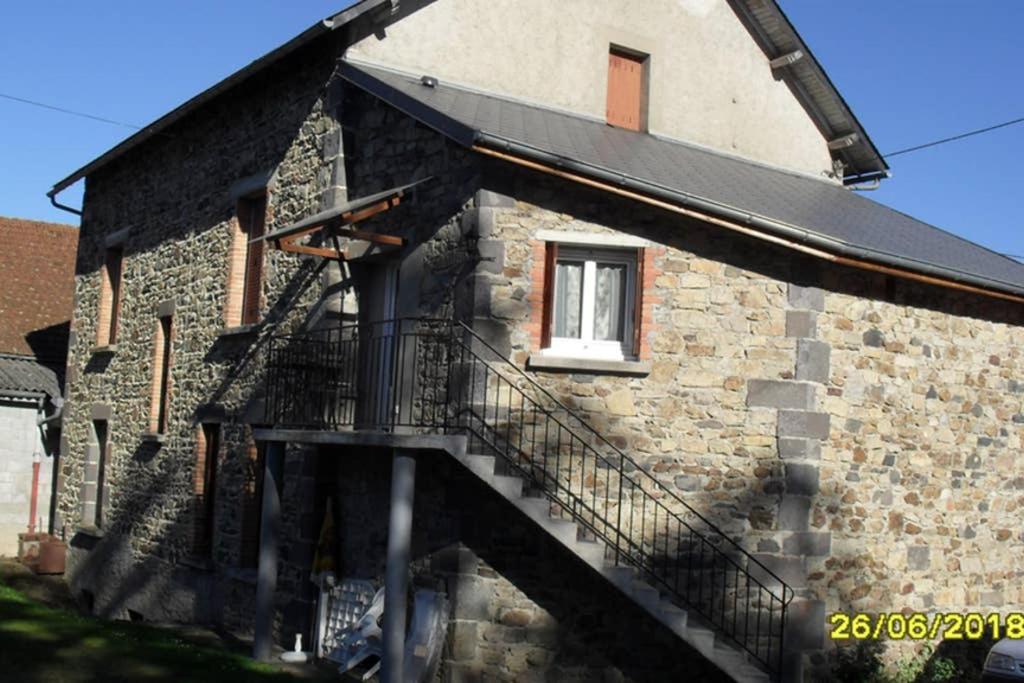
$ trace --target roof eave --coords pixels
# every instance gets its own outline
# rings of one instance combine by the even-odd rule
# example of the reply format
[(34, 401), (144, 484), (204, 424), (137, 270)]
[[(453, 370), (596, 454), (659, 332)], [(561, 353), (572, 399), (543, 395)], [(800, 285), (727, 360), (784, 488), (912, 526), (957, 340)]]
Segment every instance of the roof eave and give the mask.
[[(793, 91), (823, 134), (829, 141), (856, 134), (856, 141), (848, 147), (833, 152), (849, 169), (843, 179), (846, 184), (860, 183), (888, 177), (889, 166), (843, 97), (783, 11), (775, 0), (729, 0), (736, 12), (752, 32), (753, 36), (770, 60), (799, 49), (805, 56), (790, 66), (783, 67), (778, 71), (793, 87)], [(808, 87), (815, 78), (825, 91), (824, 95), (816, 97)], [(827, 110), (830, 105), (839, 111), (842, 121), (837, 123)], [(762, 22), (757, 15), (757, 11), (771, 16), (772, 22)], [(789, 43), (784, 45), (772, 35), (784, 36)]]
[(1006, 293), (1018, 297), (1024, 297), (1024, 287), (995, 279), (987, 278), (890, 253), (865, 248), (806, 229), (794, 226), (760, 215), (747, 212), (683, 192), (569, 158), (557, 156), (520, 143), (484, 132), (477, 131), (476, 144), (584, 175), (662, 200), (697, 209), (782, 238), (833, 254), (866, 261), (989, 290)]
[(198, 108), (316, 39), (340, 28), (366, 13), (386, 4), (390, 5), (396, 0), (362, 0), (346, 10), (317, 22), (297, 36), (197, 95), (134, 134), (100, 156), (58, 182), (46, 194), (52, 198), (78, 181), (144, 142), (159, 134)]

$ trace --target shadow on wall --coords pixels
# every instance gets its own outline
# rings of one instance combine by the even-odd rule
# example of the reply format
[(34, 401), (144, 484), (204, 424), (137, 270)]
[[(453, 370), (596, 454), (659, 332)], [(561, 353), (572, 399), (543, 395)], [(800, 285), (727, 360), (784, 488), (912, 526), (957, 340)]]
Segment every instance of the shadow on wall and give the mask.
[[(201, 416), (193, 415), (190, 427), (168, 435), (164, 443), (140, 441), (114, 482), (111, 498), (112, 512), (98, 535), (79, 531), (71, 538), (70, 546), (80, 560), (68, 568), (74, 589), (90, 593), (97, 615), (106, 618), (125, 618), (130, 610), (141, 615), (160, 614), (162, 619), (205, 624), (223, 623), (222, 583), (225, 577), (212, 571), (200, 571), (179, 561), (191, 559), (182, 550), (192, 533), (193, 497), (182, 493), (193, 489), (194, 432)], [(315, 282), (320, 267), (306, 262), (292, 277), (262, 323), (255, 341), (217, 343), (206, 356), (227, 365), (223, 381), (212, 389), (203, 405), (218, 403), (247, 372), (254, 387), (263, 387), (262, 369), (253, 367), (262, 349), (295, 304)], [(244, 449), (223, 449), (218, 467), (222, 472), (239, 465), (246, 456)], [(217, 493), (218, 506), (241, 499), (220, 488)], [(243, 411), (234, 417), (240, 425), (246, 416)]]
[(70, 320), (29, 332), (25, 335), (25, 339), (36, 359), (56, 371), (59, 377), (63, 379), (67, 354), (70, 329)]
[[(607, 681), (728, 680), (699, 654), (658, 623), (479, 480), (443, 453), (420, 453), (413, 519), (413, 586), (446, 591), (453, 605), (444, 665), (452, 680), (602, 680)], [(390, 459), (386, 450), (339, 450), (321, 456), (345, 458), (337, 479), (339, 510), (337, 531), (343, 566), (338, 568), (343, 576), (381, 581), (385, 566), (387, 517), (390, 483)]]

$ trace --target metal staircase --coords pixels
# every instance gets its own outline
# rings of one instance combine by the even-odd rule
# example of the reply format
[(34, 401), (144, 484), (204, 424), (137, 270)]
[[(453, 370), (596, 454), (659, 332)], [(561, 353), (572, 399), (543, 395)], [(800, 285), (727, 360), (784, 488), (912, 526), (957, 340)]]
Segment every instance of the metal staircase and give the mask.
[(428, 431), (467, 436), (467, 454), (455, 456), (472, 473), (676, 635), (737, 681), (777, 681), (782, 675), (786, 612), (794, 591), (724, 533), (464, 324), (433, 320), (405, 320), (273, 339), (268, 360), (268, 422), (281, 426), (327, 429), (359, 427), (382, 431)]

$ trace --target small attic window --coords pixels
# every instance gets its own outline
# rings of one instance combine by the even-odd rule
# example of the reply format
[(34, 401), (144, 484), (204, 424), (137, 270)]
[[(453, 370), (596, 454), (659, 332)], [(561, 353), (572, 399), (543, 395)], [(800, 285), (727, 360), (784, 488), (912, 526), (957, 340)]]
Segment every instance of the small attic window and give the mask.
[(606, 120), (609, 125), (637, 131), (647, 130), (647, 112), (648, 70), (649, 56), (641, 53), (623, 48), (612, 46), (609, 51), (608, 67)]

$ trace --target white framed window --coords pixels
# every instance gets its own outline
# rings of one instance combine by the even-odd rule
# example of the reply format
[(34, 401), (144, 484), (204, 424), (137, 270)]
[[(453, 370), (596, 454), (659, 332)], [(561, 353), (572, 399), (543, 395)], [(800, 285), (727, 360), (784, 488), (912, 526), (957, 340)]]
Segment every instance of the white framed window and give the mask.
[(636, 249), (589, 248), (576, 245), (566, 245), (558, 247), (551, 280), (550, 307), (550, 343), (545, 352), (552, 355), (617, 360), (623, 360), (634, 355), (634, 326), (636, 298), (638, 253)]

